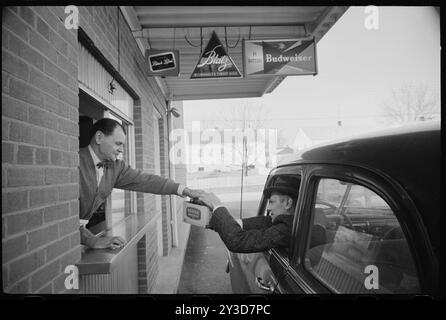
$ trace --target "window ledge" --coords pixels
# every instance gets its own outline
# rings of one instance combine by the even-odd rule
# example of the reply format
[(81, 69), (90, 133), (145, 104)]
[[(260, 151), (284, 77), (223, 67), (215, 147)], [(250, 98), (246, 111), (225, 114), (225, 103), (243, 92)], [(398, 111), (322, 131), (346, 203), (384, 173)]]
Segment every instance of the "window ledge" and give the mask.
[(147, 217), (143, 216), (131, 215), (104, 232), (104, 236), (121, 236), (126, 242), (123, 248), (113, 250), (111, 249), (92, 249), (82, 245), (81, 261), (77, 265), (79, 271), (79, 275), (92, 274), (110, 274), (116, 264), (121, 258), (125, 257), (127, 252), (136, 246), (139, 240), (144, 236), (146, 232), (153, 223), (155, 223), (157, 216), (148, 221)]

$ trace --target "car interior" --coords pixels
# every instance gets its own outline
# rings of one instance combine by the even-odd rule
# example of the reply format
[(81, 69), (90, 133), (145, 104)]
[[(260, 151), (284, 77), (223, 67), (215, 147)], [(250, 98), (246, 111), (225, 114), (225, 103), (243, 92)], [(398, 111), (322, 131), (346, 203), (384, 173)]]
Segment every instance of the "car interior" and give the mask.
[[(412, 257), (407, 241), (397, 219), (390, 208), (373, 208), (349, 207), (345, 201), (341, 201), (340, 206), (317, 201), (312, 212), (312, 219), (306, 259), (306, 267), (318, 278), (331, 289), (340, 293), (367, 293), (368, 289), (364, 285), (366, 266), (377, 266), (379, 283), (378, 293), (412, 293), (420, 290)], [(344, 194), (344, 200), (349, 196)]]

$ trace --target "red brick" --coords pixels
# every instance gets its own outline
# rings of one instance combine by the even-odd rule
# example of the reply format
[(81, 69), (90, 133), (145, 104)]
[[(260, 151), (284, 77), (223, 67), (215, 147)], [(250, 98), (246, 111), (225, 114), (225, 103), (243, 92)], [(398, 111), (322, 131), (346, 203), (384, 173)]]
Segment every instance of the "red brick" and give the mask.
[(71, 183), (79, 183), (79, 171), (80, 170), (76, 169), (72, 171), (71, 172)]
[(2, 28), (2, 48), (8, 49), (9, 38), (9, 34), (10, 34), (8, 30), (4, 28)]
[[(69, 113), (69, 109), (72, 109), (72, 107), (65, 103), (59, 100), (58, 101), (58, 114), (64, 118), (69, 119)], [(74, 119), (70, 119), (70, 120), (74, 121), (78, 121), (78, 118)]]
[(6, 167), (2, 167), (2, 188), (6, 188), (7, 184), (7, 171)]
[(73, 65), (77, 65), (78, 61), (78, 51), (77, 47), (75, 48), (71, 47), (73, 46), (68, 46), (68, 56), (67, 56), (69, 60)]
[(26, 43), (15, 36), (11, 34), (9, 37), (9, 49), (14, 53), (18, 55), (29, 63), (34, 66), (40, 70), (43, 70), (43, 64), (44, 58), (41, 54)]
[(51, 281), (50, 283), (43, 287), (37, 291), (37, 294), (52, 294), (54, 293), (53, 289), (53, 285)]
[(68, 138), (69, 146), (69, 151), (71, 152), (78, 153), (79, 151), (79, 141), (78, 137), (71, 137), (73, 138)]
[(59, 276), (60, 272), (60, 264), (58, 260), (47, 265), (43, 268), (35, 273), (31, 278), (31, 288), (33, 292), (37, 291), (38, 289), (47, 284), (58, 276)]
[(2, 72), (2, 93), (5, 94), (9, 93), (9, 81), (10, 77), (8, 73), (3, 71)]
[(61, 86), (59, 86), (59, 93), (58, 95), (59, 99), (65, 102), (71, 106), (77, 107), (78, 105), (78, 96), (72, 91), (71, 90)]
[(12, 55), (8, 52), (4, 50), (2, 50), (2, 70), (4, 70), (19, 78), (24, 80), (27, 81), (29, 76), (29, 69), (27, 64), (23, 61)]
[(30, 207), (32, 207), (50, 204), (55, 203), (58, 199), (58, 187), (51, 187), (47, 188), (44, 188), (34, 189), (30, 191)]
[(6, 141), (9, 140), (9, 134), (10, 126), (10, 122), (2, 117), (2, 140)]
[(68, 252), (63, 256), (62, 256), (60, 260), (61, 264), (61, 267), (62, 273), (68, 265), (74, 265), (80, 261), (81, 257), (81, 253), (80, 246), (73, 249)]
[(15, 79), (11, 77), (10, 82), (10, 95), (16, 98), (35, 105), (44, 107), (44, 102), (43, 93), (39, 90), (25, 83)]
[(18, 294), (26, 294), (31, 292), (30, 289), (30, 278), (27, 278), (23, 280), (6, 291), (9, 293)]
[(70, 216), (69, 205), (70, 204), (65, 203), (64, 204), (60, 204), (52, 206), (45, 207), (44, 210), (44, 223), (48, 223), (54, 221), (67, 218)]
[(56, 50), (66, 56), (68, 55), (68, 45), (66, 41), (59, 36), (59, 34), (58, 34), (52, 30), (49, 32), (50, 40), (51, 44), (55, 46)]
[(62, 158), (61, 165), (67, 167), (77, 167), (79, 164), (79, 157), (78, 153), (70, 152), (62, 152), (61, 155)]
[(14, 156), (15, 150), (15, 146), (14, 144), (2, 142), (2, 163), (14, 163), (15, 161)]
[(63, 133), (69, 135), (77, 137), (79, 136), (79, 123), (70, 121), (60, 118), (58, 120), (58, 130)]
[(59, 187), (59, 200), (62, 201), (77, 200), (79, 197), (79, 185), (77, 184), (69, 184), (71, 185), (67, 185)]
[(28, 27), (24, 24), (22, 20), (20, 19), (8, 9), (4, 8), (2, 17), (3, 23), (2, 27), (6, 27), (11, 31), (19, 36), (26, 41), (28, 41), (28, 30), (27, 32)]
[(22, 101), (14, 99), (8, 96), (4, 95), (2, 95), (2, 116), (4, 116), (15, 119), (23, 121), (27, 121), (28, 119), (28, 109), (27, 104)]
[(56, 225), (51, 225), (32, 232), (29, 232), (28, 236), (29, 238), (29, 250), (33, 250), (36, 248), (40, 247), (49, 243), (55, 240), (59, 237), (58, 226)]
[(8, 168), (8, 187), (29, 186), (38, 185), (42, 185), (44, 182), (44, 170), (39, 168)]
[(62, 152), (57, 150), (52, 150), (50, 151), (50, 155), (51, 159), (50, 162), (52, 165), (56, 165), (58, 166), (62, 165)]
[(63, 168), (49, 168), (45, 169), (45, 183), (48, 184), (58, 184), (69, 183), (70, 181), (70, 173), (67, 169)]
[(37, 31), (44, 37), (48, 40), (50, 40), (49, 34), (50, 30), (48, 25), (43, 19), (38, 16), (37, 17)]
[[(52, 13), (62, 21), (64, 21), (67, 15), (65, 14), (64, 9), (65, 11), (65, 6), (52, 6), (48, 7)], [(60, 24), (59, 27), (64, 27), (64, 25), (62, 24)]]
[[(53, 96), (58, 97), (59, 87), (58, 83), (44, 74), (39, 71), (34, 70), (36, 69), (31, 69), (30, 72), (30, 83), (39, 88), (44, 92)], [(43, 102), (42, 104), (42, 108), (44, 106)]]
[(79, 230), (72, 235), (70, 237), (70, 248), (74, 248), (80, 246), (80, 235)]
[(44, 249), (39, 251), (35, 252), (28, 255), (15, 261), (10, 264), (9, 275), (9, 283), (13, 284), (22, 278), (26, 275), (29, 274), (38, 268), (44, 265)]
[(46, 261), (50, 261), (61, 255), (66, 252), (70, 249), (70, 237), (66, 237), (62, 239), (61, 239), (54, 243), (46, 247), (45, 252), (46, 250)]
[(43, 209), (39, 209), (41, 210), (36, 210), (18, 214), (7, 216), (7, 234), (8, 236), (16, 234), (22, 232), (31, 230), (41, 226), (43, 223)]
[(40, 148), (36, 148), (35, 158), (37, 166), (38, 165), (48, 165), (49, 163), (49, 151), (48, 149)]
[(58, 30), (58, 25), (62, 23), (49, 9), (49, 7), (45, 6), (36, 6), (31, 8), (41, 17), (42, 17), (45, 22), (54, 30)]
[(70, 202), (70, 216), (77, 216), (78, 218), (79, 214), (79, 201), (75, 200), (77, 201), (74, 201)]
[(28, 7), (24, 6), (20, 6), (20, 17), (27, 22), (30, 26), (34, 28), (35, 26), (35, 17), (36, 19), (34, 12)]
[(57, 62), (57, 52), (53, 45), (51, 43), (38, 33), (33, 30), (29, 30), (30, 44), (39, 51), (46, 57), (50, 60), (54, 62)]
[(24, 146), (20, 145), (18, 146), (17, 159), (17, 163), (20, 164), (33, 164), (34, 162), (34, 148), (29, 146)]
[(9, 138), (11, 141), (22, 142), (29, 142), (30, 138), (30, 130), (29, 126), (20, 122), (12, 122), (10, 123), (9, 132)]
[(69, 150), (69, 139), (68, 137), (56, 132), (51, 131), (47, 131), (45, 136), (46, 138), (46, 145), (54, 149)]
[(27, 242), (26, 235), (23, 235), (10, 239), (6, 241), (2, 241), (2, 263), (4, 264), (26, 253), (27, 249)]
[(78, 230), (79, 228), (79, 217), (75, 217), (77, 216), (73, 217), (70, 218), (59, 223), (59, 231), (61, 236), (67, 235), (72, 233)]
[(44, 133), (45, 133), (44, 129), (35, 127), (30, 127), (30, 135), (28, 143), (39, 146), (44, 146), (45, 144), (45, 138)]

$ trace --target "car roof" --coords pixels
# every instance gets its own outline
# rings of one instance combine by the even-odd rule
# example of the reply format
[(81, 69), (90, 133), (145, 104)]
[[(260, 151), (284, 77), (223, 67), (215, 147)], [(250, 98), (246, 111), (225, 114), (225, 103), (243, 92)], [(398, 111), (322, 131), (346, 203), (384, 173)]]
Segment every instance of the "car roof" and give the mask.
[(440, 140), (441, 132), (441, 126), (440, 121), (429, 121), (416, 124), (412, 124), (355, 136), (351, 138), (335, 141), (305, 150), (296, 155), (294, 159), (280, 166), (315, 162), (320, 163), (349, 164), (364, 167), (385, 174), (401, 185), (411, 197), (418, 209), (434, 246), (439, 245), (440, 188), (441, 170), (441, 144)]

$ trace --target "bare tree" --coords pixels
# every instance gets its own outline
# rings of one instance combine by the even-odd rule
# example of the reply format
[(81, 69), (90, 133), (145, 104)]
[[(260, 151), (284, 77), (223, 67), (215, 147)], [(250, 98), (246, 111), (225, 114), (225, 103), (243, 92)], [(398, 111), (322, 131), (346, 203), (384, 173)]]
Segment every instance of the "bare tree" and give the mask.
[(430, 89), (429, 89), (427, 85), (421, 84), (415, 85), (411, 83), (402, 85), (398, 90), (392, 90), (392, 94), (390, 98), (382, 103), (383, 110), (388, 121), (395, 123), (401, 123), (431, 119), (436, 117), (439, 115), (440, 111), (438, 95)]
[[(266, 129), (266, 124), (268, 123), (269, 113), (261, 104), (259, 105), (247, 102), (240, 106), (235, 106), (231, 108), (220, 111), (218, 118), (221, 119), (220, 124), (221, 127), (227, 129), (240, 130), (244, 136), (241, 144), (235, 144), (233, 151), (240, 157), (245, 175), (248, 175), (248, 168), (256, 163), (258, 154), (256, 152), (252, 152), (252, 148), (248, 148), (248, 143), (255, 143), (255, 141), (247, 141), (255, 139), (255, 137), (250, 137), (246, 134), (250, 133), (257, 133), (259, 129)], [(234, 164), (235, 166), (239, 166), (241, 164)]]

